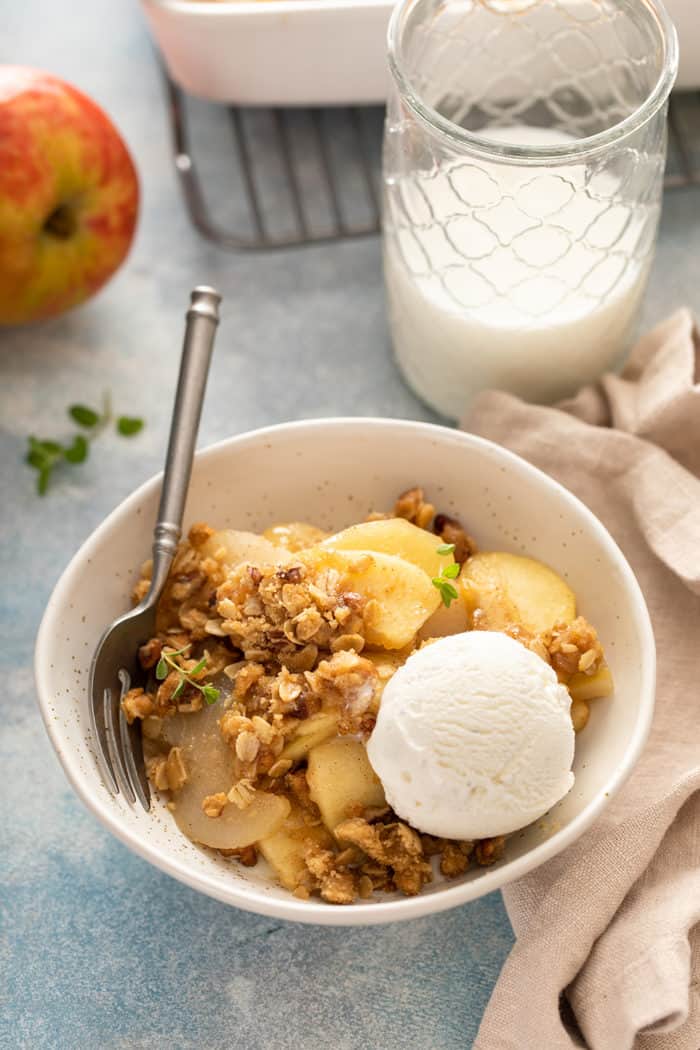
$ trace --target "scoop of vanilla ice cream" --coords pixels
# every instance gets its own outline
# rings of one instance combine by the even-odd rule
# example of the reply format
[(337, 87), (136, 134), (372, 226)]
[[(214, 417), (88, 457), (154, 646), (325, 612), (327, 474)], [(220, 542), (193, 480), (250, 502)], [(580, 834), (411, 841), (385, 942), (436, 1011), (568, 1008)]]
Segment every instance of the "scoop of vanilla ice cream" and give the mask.
[(570, 717), (570, 696), (551, 667), (532, 651), (502, 632), (472, 631), (439, 639), (411, 655), (386, 685), (375, 729), (368, 742), (367, 755), (396, 814), (419, 830), (440, 837), (469, 840), (510, 833), (536, 820), (568, 792), (573, 784), (574, 733)]

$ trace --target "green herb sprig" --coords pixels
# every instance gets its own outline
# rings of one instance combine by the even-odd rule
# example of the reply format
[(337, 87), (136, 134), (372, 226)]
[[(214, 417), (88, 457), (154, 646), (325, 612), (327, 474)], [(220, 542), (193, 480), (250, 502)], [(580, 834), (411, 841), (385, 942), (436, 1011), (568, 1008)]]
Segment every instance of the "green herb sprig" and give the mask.
[[(460, 567), (458, 563), (452, 562), (442, 568), (440, 575), (432, 579), (432, 583), (439, 591), (444, 605), (449, 608), (452, 601), (458, 599), (458, 591), (450, 581), (454, 579), (459, 575)], [(455, 548), (455, 544), (443, 544), (436, 549), (436, 553), (441, 556), (453, 554)]]
[(187, 684), (201, 691), (205, 702), (209, 705), (216, 703), (220, 695), (220, 691), (212, 685), (207, 684), (201, 685), (193, 679), (207, 666), (207, 657), (202, 657), (193, 669), (187, 671), (181, 666), (177, 658), (188, 652), (192, 646), (188, 645), (181, 649), (168, 652), (163, 652), (156, 667), (156, 679), (162, 682), (172, 670), (179, 674), (179, 681), (172, 695), (172, 699), (177, 699), (182, 693)]
[[(28, 438), (28, 448), (26, 456), (26, 463), (37, 472), (37, 493), (43, 496), (46, 492), (55, 468), (62, 464), (77, 465), (84, 462), (88, 458), (91, 444), (114, 420), (109, 393), (105, 393), (101, 412), (83, 404), (74, 404), (68, 407), (67, 412), (70, 419), (88, 433), (78, 433), (67, 443), (51, 440), (40, 439), (33, 435)], [(116, 420), (116, 432), (128, 438), (143, 430), (144, 422), (141, 418), (121, 415)]]

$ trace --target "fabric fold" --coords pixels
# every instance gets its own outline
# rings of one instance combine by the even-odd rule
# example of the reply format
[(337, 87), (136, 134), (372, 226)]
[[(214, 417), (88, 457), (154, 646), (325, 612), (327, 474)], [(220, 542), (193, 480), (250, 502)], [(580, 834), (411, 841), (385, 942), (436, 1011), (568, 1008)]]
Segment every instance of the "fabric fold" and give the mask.
[[(562, 1050), (583, 1046), (596, 1050), (698, 1050), (700, 1043), (700, 641), (700, 343), (689, 312), (680, 311), (639, 342), (620, 376), (608, 376), (556, 408), (528, 405), (500, 392), (480, 395), (464, 426), (509, 448), (550, 474), (579, 496), (606, 525), (627, 556), (646, 596), (657, 640), (658, 673), (656, 710), (648, 743), (634, 773), (591, 830), (560, 855), (503, 892), (517, 941), (498, 981), (475, 1044), (478, 1050)], [(570, 1013), (576, 1025), (562, 1020)]]

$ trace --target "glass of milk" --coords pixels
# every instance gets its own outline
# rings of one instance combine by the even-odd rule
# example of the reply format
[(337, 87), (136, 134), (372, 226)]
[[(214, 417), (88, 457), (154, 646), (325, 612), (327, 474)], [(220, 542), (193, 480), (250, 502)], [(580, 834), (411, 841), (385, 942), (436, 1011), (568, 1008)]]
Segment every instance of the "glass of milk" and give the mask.
[(387, 112), (384, 148), (384, 259), (391, 331), (396, 357), (409, 383), (422, 398), (445, 416), (459, 418), (476, 392), (493, 386), (534, 401), (548, 402), (571, 394), (586, 382), (619, 365), (629, 345), (651, 263), (659, 217), (666, 146), (666, 106), (677, 68), (676, 32), (659, 0), (400, 0), (389, 28), (389, 59), (393, 81)]

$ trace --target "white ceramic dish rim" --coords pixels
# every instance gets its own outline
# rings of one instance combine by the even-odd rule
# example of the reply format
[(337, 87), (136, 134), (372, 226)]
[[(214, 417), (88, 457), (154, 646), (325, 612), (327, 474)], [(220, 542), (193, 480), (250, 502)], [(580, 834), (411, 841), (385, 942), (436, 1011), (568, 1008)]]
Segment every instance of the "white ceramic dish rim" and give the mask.
[(203, 0), (144, 0), (148, 4), (185, 14), (207, 17), (226, 15), (255, 15), (261, 18), (273, 18), (282, 13), (286, 14), (311, 11), (324, 13), (343, 10), (355, 10), (359, 8), (377, 8), (391, 11), (394, 5), (393, 0), (321, 0), (270, 0), (266, 3), (256, 0), (222, 0), (218, 2)]
[(636, 763), (650, 730), (654, 707), (656, 660), (654, 636), (644, 597), (625, 556), (600, 521), (580, 500), (552, 478), (513, 453), (482, 438), (429, 423), (371, 417), (342, 417), (289, 422), (245, 432), (206, 447), (196, 454), (197, 462), (219, 453), (222, 449), (255, 445), (269, 437), (310, 428), (344, 428), (361, 420), (366, 427), (396, 427), (434, 439), (444, 437), (463, 439), (464, 443), (498, 450), (499, 454), (530, 476), (553, 486), (562, 500), (577, 509), (619, 569), (635, 600), (644, 659), (640, 689), (638, 720), (618, 768), (581, 813), (543, 843), (504, 866), (496, 866), (484, 872), (478, 879), (443, 888), (439, 893), (351, 907), (297, 900), (290, 893), (288, 901), (271, 900), (253, 888), (242, 890), (233, 885), (225, 892), (207, 874), (189, 870), (187, 864), (168, 856), (132, 832), (113, 807), (85, 789), (77, 761), (71, 753), (63, 753), (49, 710), (52, 695), (49, 670), (42, 656), (57, 615), (67, 598), (75, 568), (97, 548), (118, 519), (160, 484), (162, 473), (150, 478), (125, 499), (103, 521), (74, 555), (51, 594), (37, 636), (34, 667), (39, 706), (46, 730), (71, 786), (88, 809), (126, 846), (153, 865), (196, 890), (244, 910), (288, 920), (325, 925), (370, 925), (411, 919), (449, 909), (486, 894), (520, 878), (573, 843), (594, 821), (622, 786)]

